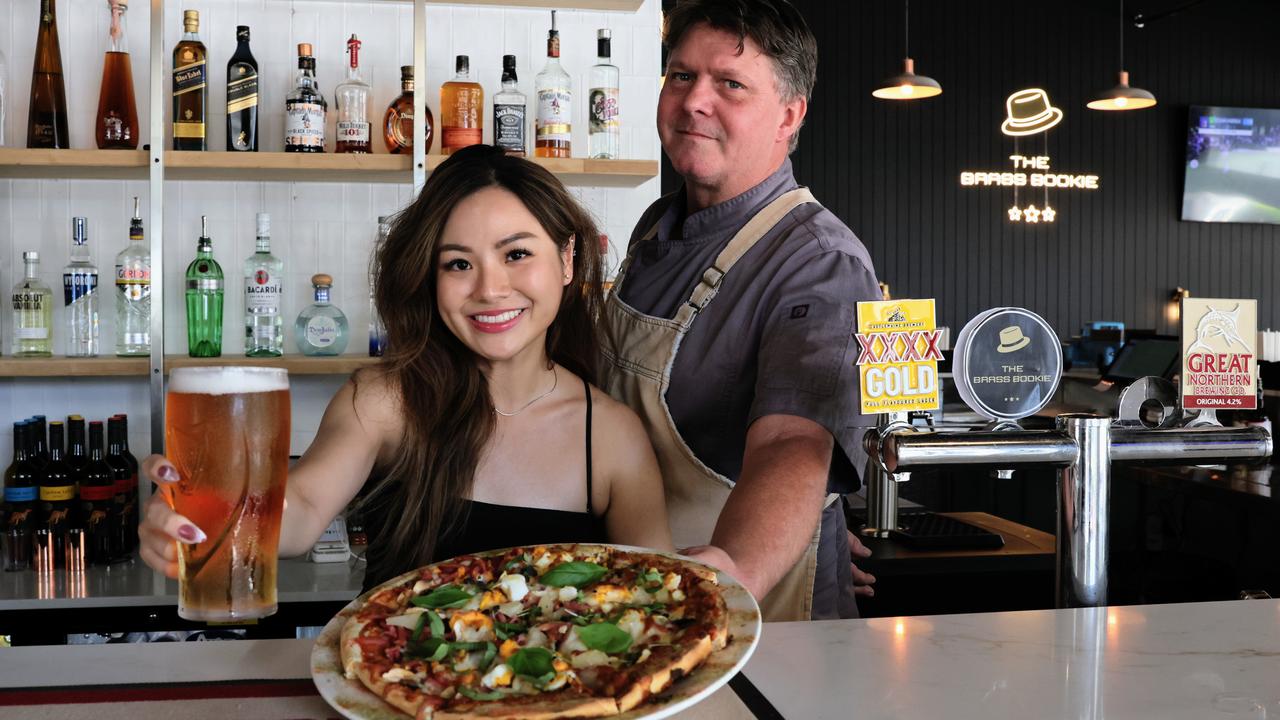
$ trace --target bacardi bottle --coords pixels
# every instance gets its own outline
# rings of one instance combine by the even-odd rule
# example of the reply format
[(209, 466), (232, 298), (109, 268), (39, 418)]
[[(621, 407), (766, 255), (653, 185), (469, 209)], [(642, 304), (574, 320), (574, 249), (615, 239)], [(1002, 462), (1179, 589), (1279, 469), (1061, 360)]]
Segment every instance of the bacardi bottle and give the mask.
[(116, 256), (115, 263), (116, 306), (115, 353), (121, 356), (144, 356), (150, 353), (151, 264), (149, 248), (145, 241), (139, 199), (134, 197), (134, 214), (130, 225), (128, 246)]
[(603, 159), (617, 159), (620, 155), (620, 132), (619, 101), (620, 69), (611, 63), (611, 30), (599, 29), (597, 38), (598, 62), (591, 68), (588, 104), (589, 122), (589, 157)]
[(208, 236), (206, 216), (201, 216), (202, 231), (198, 243), (197, 256), (189, 265), (186, 271), (186, 303), (188, 334), (188, 349), (190, 357), (220, 357), (221, 353), (223, 298), (224, 293), (222, 269), (213, 257), (211, 240)]
[(504, 55), (501, 91), (493, 97), (493, 110), (494, 116), (493, 135), (494, 145), (503, 148), (508, 154), (522, 157), (527, 154), (526, 128), (527, 124), (527, 97), (519, 91), (517, 84), (516, 55)]
[(349, 58), (346, 80), (335, 89), (335, 105), (337, 114), (335, 152), (340, 153), (371, 153), (371, 125), (369, 121), (369, 99), (371, 95), (370, 86), (361, 79), (358, 64), (359, 49), (362, 44), (354, 33), (346, 44)]
[(552, 11), (552, 23), (547, 42), (547, 61), (542, 71), (537, 74), (535, 81), (537, 99), (535, 141), (535, 156), (540, 157), (570, 157), (572, 122), (571, 117), (572, 89), (571, 78), (560, 64), (560, 37), (555, 25), (555, 11)]
[(38, 277), (39, 255), (37, 251), (27, 251), (22, 254), (25, 267), (24, 278), (17, 283), (12, 292), (12, 355), (19, 357), (48, 357), (52, 355), (53, 328), (52, 323), (52, 294), (50, 288)]
[(324, 274), (317, 274), (312, 277), (315, 301), (300, 313), (295, 323), (295, 340), (301, 353), (310, 356), (339, 355), (345, 350), (348, 340), (348, 322), (344, 313), (330, 302), (330, 291), (333, 282), (331, 276)]
[(312, 55), (312, 46), (308, 43), (300, 43), (298, 47), (298, 70), (294, 90), (288, 94), (286, 102), (285, 137), (285, 152), (324, 153), (325, 135), (325, 116), (327, 104), (319, 89), (315, 74), (315, 59)]
[(245, 313), (245, 354), (249, 357), (278, 357), (283, 354), (282, 287), (284, 262), (270, 253), (270, 216), (266, 213), (257, 213), (257, 228), (256, 252), (244, 262)]
[(70, 263), (63, 269), (63, 283), (67, 330), (66, 355), (70, 357), (96, 357), (100, 351), (98, 303), (98, 293), (99, 275), (97, 267), (91, 262), (91, 256), (87, 244), (87, 219), (83, 217), (74, 217)]

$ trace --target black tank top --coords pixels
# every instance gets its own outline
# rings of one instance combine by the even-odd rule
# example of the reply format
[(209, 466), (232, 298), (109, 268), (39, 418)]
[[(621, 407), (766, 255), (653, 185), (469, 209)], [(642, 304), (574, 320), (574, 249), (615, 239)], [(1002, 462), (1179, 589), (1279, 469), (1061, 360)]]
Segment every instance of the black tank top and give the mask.
[[(580, 542), (607, 542), (604, 520), (594, 514), (592, 504), (592, 402), (589, 384), (583, 380), (587, 404), (585, 440), (587, 505), (585, 512), (580, 512), (494, 504), (464, 499), (461, 510), (463, 522), (437, 542), (432, 561), (439, 561), (460, 555), (521, 545)], [(389, 518), (384, 510), (371, 512), (366, 520), (370, 541), (366, 555), (371, 567), (380, 558), (383, 548), (379, 537)], [(362, 589), (367, 590), (412, 569), (414, 565), (406, 563), (376, 577), (367, 572)]]

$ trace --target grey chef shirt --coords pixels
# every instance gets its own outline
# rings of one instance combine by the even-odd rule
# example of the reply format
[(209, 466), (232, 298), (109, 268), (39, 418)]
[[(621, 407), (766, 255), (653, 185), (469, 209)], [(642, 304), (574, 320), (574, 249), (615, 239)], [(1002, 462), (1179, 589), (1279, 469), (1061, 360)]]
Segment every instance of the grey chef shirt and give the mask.
[[(706, 466), (736, 482), (741, 473), (748, 426), (763, 415), (784, 414), (808, 418), (828, 430), (836, 441), (828, 482), (829, 492), (849, 493), (857, 489), (863, 461), (860, 436), (874, 419), (860, 415), (854, 334), (857, 302), (882, 299), (870, 256), (856, 236), (836, 216), (814, 202), (796, 207), (746, 253), (724, 278), (719, 293), (697, 317), (677, 352), (666, 400), (680, 436)], [(631, 237), (634, 255), (618, 298), (641, 313), (670, 319), (689, 297), (703, 273), (749, 219), (782, 194), (797, 187), (789, 159), (766, 180), (734, 198), (686, 216), (684, 188), (659, 200), (645, 212)], [(838, 579), (838, 586), (819, 582), (815, 597), (814, 618), (851, 616), (844, 591), (851, 583), (843, 517), (838, 503), (824, 513), (819, 574)], [(641, 241), (656, 221), (656, 237)]]

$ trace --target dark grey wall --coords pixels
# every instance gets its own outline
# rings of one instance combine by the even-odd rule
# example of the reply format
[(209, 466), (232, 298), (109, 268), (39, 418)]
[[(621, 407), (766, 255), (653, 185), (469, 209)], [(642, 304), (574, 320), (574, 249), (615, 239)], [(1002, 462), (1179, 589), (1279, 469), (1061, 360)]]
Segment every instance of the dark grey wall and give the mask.
[[(1257, 297), (1260, 302), (1260, 325), (1276, 325), (1279, 226), (1180, 222), (1187, 107), (1192, 104), (1280, 107), (1280, 2), (1211, 0), (1126, 34), (1126, 61), (1134, 85), (1153, 91), (1160, 105), (1140, 112), (1104, 113), (1084, 108), (1093, 93), (1114, 84), (1118, 67), (1118, 3), (1074, 0), (917, 0), (911, 3), (911, 46), (918, 70), (943, 84), (943, 96), (910, 103), (881, 102), (869, 94), (878, 81), (901, 67), (903, 3), (859, 0), (794, 0), (820, 39), (819, 80), (794, 161), (797, 176), (869, 246), (878, 274), (899, 297), (936, 297), (940, 320), (956, 329), (983, 308), (1017, 304), (1041, 313), (1064, 336), (1075, 335), (1087, 320), (1123, 320), (1131, 326), (1168, 331), (1163, 306), (1172, 288), (1182, 285), (1198, 296)], [(1004, 211), (1013, 203), (1011, 190), (959, 187), (961, 169), (1008, 169), (1013, 142), (998, 131), (1008, 93), (1027, 87), (1044, 88), (1065, 119), (1047, 135), (1055, 170), (1100, 174), (1101, 190), (1054, 192), (1049, 200), (1061, 213), (1052, 227), (1008, 223)], [(1152, 14), (1186, 4), (1186, 0), (1128, 0), (1127, 12)]]

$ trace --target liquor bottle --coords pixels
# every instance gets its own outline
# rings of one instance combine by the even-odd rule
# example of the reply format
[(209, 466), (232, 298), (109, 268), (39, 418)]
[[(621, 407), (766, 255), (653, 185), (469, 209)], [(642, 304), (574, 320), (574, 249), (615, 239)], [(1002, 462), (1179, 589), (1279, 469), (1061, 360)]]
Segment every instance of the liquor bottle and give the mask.
[(524, 157), (527, 153), (526, 128), (527, 98), (517, 88), (516, 55), (504, 55), (501, 85), (501, 92), (493, 97), (493, 113), (494, 117), (493, 132), (493, 144), (504, 149), (510, 155)]
[(280, 357), (283, 353), (282, 283), (283, 279), (283, 262), (270, 253), (270, 216), (266, 213), (257, 213), (257, 229), (256, 252), (246, 259), (244, 266), (245, 313), (245, 353), (247, 357)]
[(68, 116), (56, 19), (56, 0), (41, 0), (41, 10), (33, 69), (28, 117), (27, 148), (71, 148), (68, 130)]
[[(377, 310), (374, 293), (375, 287), (375, 275), (371, 269), (369, 280), (369, 357), (380, 357), (384, 355), (386, 347), (386, 330), (385, 325)], [(382, 247), (387, 240), (390, 230), (390, 218), (386, 216), (378, 216), (378, 232), (377, 247)]]
[(41, 470), (39, 492), (38, 527), (49, 529), (54, 549), (55, 564), (61, 568), (64, 558), (64, 537), (67, 529), (79, 526), (79, 514), (76, 507), (76, 478), (62, 456), (63, 424), (57, 420), (49, 424), (50, 436), (50, 460)]
[(248, 26), (241, 25), (236, 28), (237, 48), (229, 60), (227, 67), (227, 90), (226, 147), (228, 151), (258, 152), (258, 65), (250, 50), (250, 30)]
[(188, 349), (190, 357), (220, 357), (221, 353), (223, 298), (224, 293), (222, 269), (213, 257), (211, 241), (207, 229), (207, 216), (201, 216), (202, 230), (198, 242), (197, 256), (188, 266), (186, 272), (186, 314), (188, 333)]
[(97, 113), (95, 119), (95, 135), (98, 149), (137, 149), (139, 134), (137, 112), (133, 86), (130, 55), (127, 48), (127, 36), (125, 18), (128, 7), (128, 0), (108, 0), (111, 16), (109, 28), (108, 47), (104, 57), (103, 72)]
[(4, 495), (7, 538), (4, 569), (8, 571), (27, 570), (31, 564), (38, 495), (39, 479), (35, 465), (28, 459), (28, 421), (14, 422), (14, 452), (13, 461), (4, 473)]
[(75, 471), (79, 472), (83, 470), (88, 461), (86, 442), (86, 431), (84, 418), (79, 415), (68, 415), (66, 422), (68, 445), (66, 461)]
[(337, 113), (335, 153), (371, 153), (371, 125), (369, 121), (369, 99), (371, 95), (371, 87), (361, 79), (358, 64), (358, 56), (361, 43), (354, 33), (346, 44), (349, 57), (346, 80), (335, 88), (335, 108)]
[(195, 10), (185, 10), (183, 16), (184, 34), (173, 50), (173, 83), (172, 87), (173, 129), (173, 150), (203, 151), (207, 149), (206, 118), (207, 82), (206, 49), (199, 38), (199, 13)]
[(96, 357), (100, 351), (98, 296), (99, 275), (98, 268), (91, 261), (91, 255), (87, 246), (87, 218), (76, 216), (73, 220), (73, 233), (69, 264), (63, 269), (63, 283), (67, 333), (66, 355), (70, 357)]
[(331, 276), (324, 274), (316, 274), (311, 279), (314, 289), (314, 303), (305, 308), (299, 315), (295, 323), (295, 340), (301, 353), (309, 356), (328, 355), (339, 355), (345, 350), (348, 340), (348, 324), (345, 314), (330, 302), (330, 290), (333, 282)]
[(123, 532), (116, 499), (117, 470), (104, 459), (103, 422), (93, 420), (89, 425), (89, 458), (82, 475), (80, 490), (80, 515), (83, 519), (87, 535), (87, 563), (94, 565), (108, 564), (123, 554), (121, 546)]
[[(414, 138), (413, 132), (414, 112), (414, 81), (413, 66), (401, 66), (402, 93), (388, 108), (384, 116), (384, 141), (389, 153), (396, 154), (412, 154)], [(425, 143), (429, 150), (433, 134), (434, 118), (429, 108), (424, 106)]]
[(320, 91), (315, 75), (315, 60), (312, 54), (312, 46), (308, 43), (300, 43), (298, 47), (298, 71), (294, 90), (288, 94), (286, 102), (285, 152), (307, 152), (324, 153), (325, 115), (327, 104)]
[(27, 251), (22, 254), (25, 267), (25, 277), (14, 286), (11, 296), (13, 309), (12, 318), (12, 330), (13, 334), (12, 355), (16, 357), (48, 357), (52, 355), (52, 294), (50, 288), (38, 278), (39, 253), (35, 251)]
[(484, 104), (482, 87), (471, 79), (469, 71), (469, 56), (457, 55), (455, 64), (456, 73), (454, 78), (442, 85), (440, 93), (440, 110), (442, 117), (441, 153), (447, 155), (461, 148), (482, 143), (483, 111)]
[(49, 461), (50, 457), (47, 441), (46, 416), (41, 415), (31, 417), (31, 431), (29, 435), (30, 443), (29, 455), (38, 468), (42, 470)]
[(117, 532), (114, 559), (126, 560), (136, 547), (138, 522), (137, 511), (138, 492), (136, 471), (132, 468), (123, 454), (123, 423), (118, 417), (111, 417), (107, 423), (107, 449), (104, 459), (114, 472), (114, 489), (113, 508), (116, 520)]
[(589, 154), (590, 158), (613, 159), (620, 157), (620, 132), (619, 101), (620, 69), (611, 63), (611, 30), (599, 28), (597, 37), (598, 63), (591, 68), (588, 110), (589, 116)]
[(149, 248), (145, 242), (139, 200), (136, 196), (134, 202), (135, 208), (129, 231), (129, 244), (115, 257), (116, 311), (116, 356), (144, 356), (150, 354), (151, 263)]
[(6, 119), (9, 112), (9, 93), (7, 83), (8, 69), (6, 55), (0, 50), (0, 147), (6, 146), (6, 130), (7, 126)]
[(121, 454), (130, 467), (133, 475), (135, 479), (139, 477), (139, 463), (136, 458), (129, 450), (128, 431), (128, 421), (127, 414), (117, 414), (111, 418), (119, 420), (120, 426)]
[(560, 64), (560, 38), (555, 26), (555, 11), (552, 11), (552, 23), (547, 42), (547, 61), (542, 71), (537, 74), (535, 81), (537, 104), (535, 119), (535, 156), (540, 157), (570, 157), (572, 120), (571, 106), (572, 96), (572, 86), (570, 77)]

